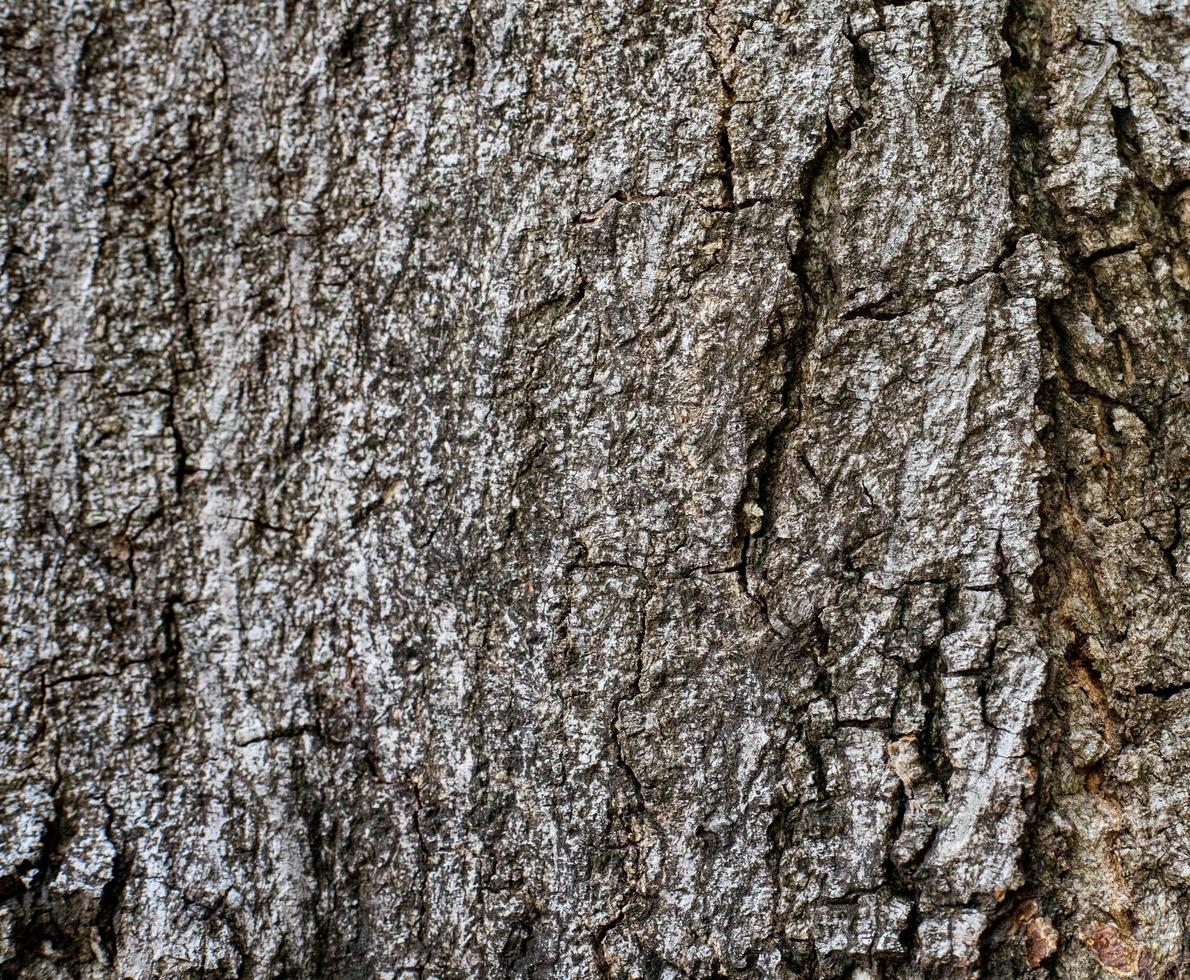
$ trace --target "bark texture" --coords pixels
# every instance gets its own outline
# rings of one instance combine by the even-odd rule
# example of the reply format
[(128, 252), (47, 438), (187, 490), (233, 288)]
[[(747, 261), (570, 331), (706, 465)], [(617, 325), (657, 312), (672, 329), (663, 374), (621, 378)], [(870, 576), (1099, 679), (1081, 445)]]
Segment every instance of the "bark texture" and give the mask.
[(1190, 600), (1182, 516), (1190, 500), (1190, 12), (1186, 0), (744, 0), (736, 2), (16, 0), (0, 14), (4, 223), (0, 294), (0, 975), (31, 978), (186, 977), (1180, 977), (1190, 970)]

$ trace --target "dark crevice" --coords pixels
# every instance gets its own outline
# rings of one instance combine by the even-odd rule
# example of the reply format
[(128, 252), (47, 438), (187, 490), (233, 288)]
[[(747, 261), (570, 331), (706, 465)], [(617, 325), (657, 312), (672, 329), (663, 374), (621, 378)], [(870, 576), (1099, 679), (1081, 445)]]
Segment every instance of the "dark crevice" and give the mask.
[(310, 882), (307, 910), (313, 926), (312, 946), (313, 975), (326, 976), (336, 950), (335, 938), (336, 926), (331, 917), (329, 890), (332, 886), (334, 870), (333, 864), (336, 825), (333, 817), (323, 823), (327, 813), (326, 800), (321, 792), (306, 784), (303, 776), (298, 787), (301, 798), (301, 818), (304, 823)]
[(461, 56), (461, 68), (462, 80), (465, 85), (470, 86), (475, 77), (477, 64), (477, 52), (473, 16), (469, 7), (464, 13), (462, 19), (460, 44)]
[(644, 814), (648, 808), (643, 786), (636, 772), (624, 753), (624, 736), (620, 726), (620, 711), (624, 703), (642, 695), (641, 683), (644, 669), (643, 652), (646, 633), (646, 614), (642, 611), (634, 649), (633, 681), (628, 691), (616, 699), (612, 707), (611, 720), (611, 732), (616, 761), (631, 786), (634, 805), (632, 812), (638, 814)]
[(170, 773), (173, 752), (172, 745), (174, 728), (182, 721), (182, 663), (184, 650), (177, 608), (185, 602), (180, 594), (171, 593), (166, 595), (160, 612), (160, 644), (158, 652), (150, 661), (153, 680), (152, 694), (154, 709), (154, 727), (157, 731), (156, 743), (160, 773), (164, 776)]
[[(1010, 193), (1016, 205), (1018, 228), (1057, 244), (1071, 269), (1078, 269), (1077, 255), (1062, 224), (1059, 208), (1045, 187), (1044, 115), (1049, 99), (1046, 71), (1051, 49), (1049, 0), (1009, 0), (1001, 30), (1010, 53), (1001, 68), (1009, 119), (1011, 152)], [(1065, 563), (1060, 534), (1062, 502), (1066, 496), (1060, 454), (1055, 442), (1059, 394), (1064, 385), (1061, 328), (1052, 299), (1037, 301), (1038, 338), (1042, 356), (1058, 366), (1058, 373), (1041, 384), (1035, 398), (1037, 410), (1050, 424), (1039, 434), (1048, 468), (1039, 491), (1041, 504), (1038, 543), (1042, 563), (1034, 577), (1034, 597), (1031, 615), (1045, 625), (1058, 603), (1057, 595), (1039, 584), (1048, 580), (1045, 566)], [(980, 942), (978, 967), (982, 976), (996, 971), (1014, 955), (1017, 944), (1004, 941), (1021, 893), (1033, 887), (1033, 863), (1047, 789), (1044, 778), (1052, 753), (1043, 736), (1048, 723), (1044, 717), (1035, 720), (1026, 736), (1026, 750), (1039, 774), (1036, 786), (1022, 801), (1025, 821), (1021, 834), (1023, 885), (1000, 897), (989, 911), (989, 921)], [(1006, 615), (1011, 616), (1016, 606), (1016, 595), (1005, 595)], [(1043, 632), (1042, 642), (1053, 642)]]
[(922, 916), (921, 907), (921, 887), (913, 878), (913, 869), (904, 869), (898, 865), (893, 856), (895, 846), (904, 829), (906, 816), (911, 799), (909, 788), (902, 784), (897, 789), (897, 809), (887, 837), (889, 844), (884, 863), (884, 879), (893, 894), (907, 901), (909, 908), (905, 923), (898, 935), (902, 958), (912, 961)]
[(1118, 106), (1113, 104), (1111, 111), (1118, 158), (1136, 173), (1141, 161), (1141, 150), (1135, 115), (1128, 105)]
[[(58, 876), (75, 829), (68, 818), (65, 788), (59, 779), (51, 788), (53, 810), (43, 829), (36, 858), (16, 865), (16, 874), (3, 880), (4, 899), (13, 915), (11, 936), (12, 945), (7, 959), (0, 964), (0, 980), (12, 980), (41, 974), (38, 965), (47, 960), (66, 960), (80, 965), (94, 958), (78, 933), (77, 924), (60, 918), (51, 886)], [(20, 880), (28, 875), (28, 884)]]
[[(735, 58), (740, 36), (737, 30), (732, 37), (723, 58), (716, 56), (713, 43), (708, 48), (708, 52), (719, 79), (721, 93), (717, 136), (718, 174), (721, 202), (719, 210), (730, 212), (737, 209), (735, 182), (735, 162), (731, 134), (733, 108), (736, 102), (735, 79), (737, 67)], [(708, 21), (708, 28), (715, 30)]]
[(176, 216), (178, 191), (175, 187), (172, 169), (167, 168), (164, 181), (168, 201), (166, 215), (166, 239), (170, 255), (175, 299), (181, 316), (183, 352), (171, 351), (169, 368), (170, 378), (164, 415), (165, 424), (172, 440), (175, 460), (174, 471), (174, 484), (175, 498), (180, 500), (186, 479), (195, 472), (190, 462), (190, 455), (179, 421), (178, 403), (182, 396), (182, 383), (186, 376), (198, 367), (196, 311), (190, 283), (190, 273)]
[[(767, 621), (767, 603), (750, 588), (748, 574), (749, 563), (761, 561), (754, 544), (771, 531), (776, 511), (776, 488), (785, 456), (789, 434), (801, 421), (805, 362), (820, 328), (836, 304), (837, 287), (827, 239), (835, 205), (837, 164), (851, 147), (853, 133), (866, 119), (863, 107), (854, 109), (838, 132), (826, 118), (824, 137), (802, 174), (798, 224), (801, 233), (795, 248), (791, 249), (789, 266), (798, 287), (798, 302), (776, 308), (772, 314), (777, 327), (776, 353), (783, 377), (775, 419), (749, 450), (748, 478), (736, 508), (737, 539), (741, 557), (740, 587), (761, 607)], [(854, 41), (856, 88), (866, 97), (872, 86), (872, 66), (865, 47), (859, 40)]]
[(749, 526), (749, 537), (761, 537), (771, 529), (775, 504), (773, 499), (774, 489), (781, 465), (786, 436), (800, 422), (801, 410), (800, 394), (804, 379), (804, 362), (812, 340), (813, 325), (803, 318), (791, 322), (780, 309), (774, 312), (781, 340), (784, 369), (777, 422), (765, 433), (759, 447), (759, 460), (753, 480), (753, 493), (745, 498), (744, 504), (751, 502), (760, 512), (751, 509), (744, 513), (744, 520)]
[(350, 68), (356, 64), (360, 56), (366, 27), (366, 16), (360, 15), (339, 35), (333, 47), (332, 56), (333, 61), (338, 68)]
[(1136, 251), (1140, 243), (1134, 242), (1126, 242), (1089, 252), (1083, 260), (1084, 264), (1089, 265), (1109, 257)]
[(987, 276), (1001, 272), (1003, 265), (1015, 253), (1018, 243), (1017, 237), (1010, 237), (990, 266), (955, 279), (943, 282), (928, 289), (887, 295), (852, 308), (840, 314), (840, 320), (845, 321), (864, 319), (884, 322), (893, 321), (912, 314), (927, 305), (943, 292), (954, 289), (961, 289), (975, 284)]
[(730, 210), (734, 210), (736, 206), (734, 179), (734, 166), (730, 133), (730, 110), (729, 108), (720, 128), (718, 140), (718, 147), (721, 169), (720, 176), (722, 187), (723, 206)]
[(179, 373), (175, 366), (173, 373), (173, 381), (168, 391), (165, 412), (165, 422), (172, 438), (175, 462), (174, 469), (174, 490), (176, 499), (181, 500), (186, 479), (195, 471), (189, 461), (189, 452), (179, 424), (176, 403), (180, 395)]
[(1164, 700), (1174, 697), (1190, 689), (1190, 682), (1161, 686), (1148, 684), (1135, 687), (1135, 693), (1139, 695), (1146, 695)]
[[(626, 753), (625, 734), (621, 727), (621, 711), (626, 702), (643, 696), (644, 650), (648, 624), (646, 609), (641, 609), (633, 650), (632, 678), (624, 692), (617, 696), (610, 707), (610, 739), (614, 765), (624, 777), (629, 787), (628, 800), (618, 805), (614, 801), (609, 804), (607, 834), (614, 849), (629, 852), (639, 843), (639, 821), (648, 820), (648, 804), (643, 784)], [(611, 976), (604, 949), (606, 935), (623, 921), (625, 908), (633, 896), (639, 896), (638, 884), (634, 880), (628, 865), (629, 858), (623, 855), (618, 861), (621, 894), (617, 903), (617, 911), (592, 934), (592, 947), (600, 976)]]
[(109, 965), (116, 964), (118, 945), (118, 936), (116, 926), (116, 919), (128, 885), (132, 864), (131, 859), (120, 843), (113, 838), (113, 815), (109, 814), (106, 833), (115, 850), (109, 879), (105, 884), (101, 892), (96, 919), (96, 929), (99, 935), (100, 944)]
[(316, 723), (306, 723), (289, 725), (267, 732), (261, 735), (235, 742), (236, 746), (243, 747), (268, 742), (282, 741), (309, 736), (319, 739), (324, 738), (321, 726)]
[(534, 954), (536, 930), (541, 920), (541, 910), (529, 901), (523, 913), (514, 917), (507, 937), (498, 956), (498, 961), (508, 976), (534, 976), (537, 957)]
[(947, 674), (940, 640), (953, 630), (959, 590), (953, 583), (947, 581), (939, 608), (939, 615), (943, 625), (942, 636), (923, 650), (917, 668), (917, 676), (920, 684), (923, 719), (918, 735), (918, 743), (922, 765), (945, 794), (952, 774), (952, 766), (943, 746), (944, 696), (944, 679)]
[[(812, 626), (812, 641), (806, 648), (811, 656), (815, 671), (814, 688), (819, 699), (831, 705), (833, 712), (835, 701), (833, 683), (828, 665), (830, 661), (830, 634), (822, 620), (822, 609), (816, 611)], [(804, 725), (800, 740), (805, 744), (808, 757), (812, 765), (814, 784), (819, 800), (826, 800), (829, 796), (826, 769), (817, 737)]]
[(602, 923), (597, 927), (592, 936), (592, 945), (597, 971), (601, 977), (610, 977), (612, 972), (606, 956), (605, 945), (606, 938), (610, 932), (623, 922), (625, 914), (621, 908), (610, 919)]

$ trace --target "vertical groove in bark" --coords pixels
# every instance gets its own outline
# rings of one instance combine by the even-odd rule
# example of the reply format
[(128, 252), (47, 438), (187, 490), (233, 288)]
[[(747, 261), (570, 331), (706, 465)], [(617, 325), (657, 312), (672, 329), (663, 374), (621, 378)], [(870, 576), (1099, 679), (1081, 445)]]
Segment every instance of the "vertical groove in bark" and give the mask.
[[(1005, 32), (1013, 52), (1006, 75), (1016, 112), (1016, 192), (1027, 226), (1053, 246), (1050, 293), (1038, 311), (1049, 376), (1040, 393), (1050, 474), (1042, 494), (1041, 547), (1044, 562), (1035, 579), (1039, 613), (1054, 660), (1035, 743), (1041, 767), (1040, 793), (1026, 851), (1028, 883), (1008, 932), (1024, 941), (1025, 955), (999, 952), (1000, 970), (1059, 967), (1072, 976), (1093, 975), (1105, 967), (1122, 976), (1164, 976), (1183, 969), (1185, 947), (1170, 916), (1146, 910), (1141, 894), (1166, 903), (1178, 858), (1155, 875), (1143, 857), (1120, 861), (1120, 853), (1144, 854), (1151, 801), (1162, 797), (1161, 780), (1152, 783), (1125, 762), (1130, 745), (1142, 746), (1153, 718), (1143, 699), (1153, 685), (1125, 681), (1155, 668), (1154, 629), (1170, 607), (1181, 608), (1176, 565), (1166, 559), (1179, 548), (1182, 481), (1172, 466), (1186, 433), (1162, 418), (1169, 393), (1153, 411), (1152, 390), (1176, 388), (1183, 343), (1157, 326), (1166, 309), (1185, 322), (1187, 279), (1176, 272), (1179, 229), (1167, 203), (1179, 196), (1184, 179), (1163, 189), (1151, 183), (1136, 136), (1129, 77), (1156, 47), (1151, 36), (1135, 35), (1127, 45), (1112, 36), (1112, 19), (1087, 24), (1078, 8), (1066, 3), (1017, 0), (1010, 8)], [(1063, 126), (1077, 125), (1106, 102), (1103, 124), (1127, 173), (1122, 180), (1097, 161), (1079, 179), (1091, 195), (1117, 180), (1111, 207), (1091, 213), (1063, 202), (1071, 195), (1058, 176), (1068, 146), (1057, 141)], [(1138, 576), (1160, 575), (1155, 543), (1174, 591), (1171, 604), (1151, 593), (1126, 624), (1120, 620), (1120, 588), (1137, 589)], [(1134, 367), (1123, 316), (1144, 310), (1157, 321), (1147, 338), (1148, 377)], [(1074, 118), (1062, 117), (1079, 74), (1070, 58), (1098, 48), (1095, 89), (1080, 88)], [(1155, 472), (1159, 495), (1174, 495), (1139, 520), (1124, 501)], [(1104, 294), (1099, 263), (1136, 262), (1139, 238), (1146, 243), (1141, 276), (1115, 273), (1108, 281), (1114, 296)], [(1113, 521), (1136, 528), (1134, 543), (1120, 535), (1111, 555), (1097, 556), (1098, 538)], [(1107, 365), (1081, 335), (1091, 323), (1095, 333), (1117, 336)], [(1149, 154), (1168, 152), (1163, 135), (1149, 118)], [(1156, 536), (1146, 523), (1166, 508), (1169, 529)], [(1079, 445), (1089, 434), (1099, 446), (1099, 459), (1085, 457)], [(1185, 26), (1158, 43), (1185, 44)], [(1118, 453), (1131, 461), (1117, 471), (1110, 459)], [(1146, 464), (1131, 454), (1145, 445)], [(1145, 87), (1162, 83), (1145, 75)]]

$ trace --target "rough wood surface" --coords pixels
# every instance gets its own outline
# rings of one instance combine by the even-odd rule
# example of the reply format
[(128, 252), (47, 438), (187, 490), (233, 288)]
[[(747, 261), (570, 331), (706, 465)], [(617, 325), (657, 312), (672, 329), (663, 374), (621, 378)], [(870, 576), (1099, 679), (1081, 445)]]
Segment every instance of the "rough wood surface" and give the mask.
[(16, 0), (0, 13), (3, 258), (0, 267), (0, 976), (37, 978), (264, 977), (1181, 977), (1190, 966), (1190, 601), (1182, 513), (1190, 502), (1190, 13), (1186, 0), (748, 0), (715, 3), (438, 0), (430, 2)]

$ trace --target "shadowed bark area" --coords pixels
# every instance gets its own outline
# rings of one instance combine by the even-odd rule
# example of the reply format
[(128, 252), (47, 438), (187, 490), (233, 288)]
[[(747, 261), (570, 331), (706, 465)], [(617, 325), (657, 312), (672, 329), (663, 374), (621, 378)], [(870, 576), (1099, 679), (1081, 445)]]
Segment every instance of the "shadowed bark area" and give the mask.
[(763, 0), (756, 2), (246, 3), (20, 0), (0, 15), (3, 253), (0, 278), (0, 977), (567, 977), (712, 978), (1181, 977), (1190, 962), (1190, 597), (1182, 514), (1190, 498), (1190, 9), (1184, 0)]

